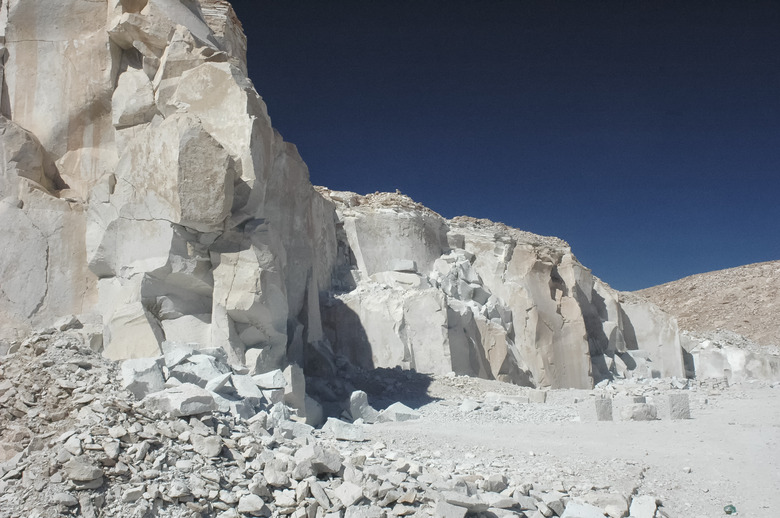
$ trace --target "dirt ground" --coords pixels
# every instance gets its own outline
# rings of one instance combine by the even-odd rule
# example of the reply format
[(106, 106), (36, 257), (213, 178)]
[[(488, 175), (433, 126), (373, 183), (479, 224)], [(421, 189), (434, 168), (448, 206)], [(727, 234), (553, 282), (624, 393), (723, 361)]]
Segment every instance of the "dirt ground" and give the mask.
[[(533, 482), (545, 481), (553, 486), (605, 489), (625, 494), (650, 494), (659, 498), (666, 513), (673, 517), (725, 517), (724, 506), (733, 504), (741, 517), (780, 517), (780, 388), (766, 383), (747, 383), (713, 391), (704, 389), (690, 391), (692, 419), (687, 420), (621, 421), (619, 413), (612, 422), (581, 421), (565, 402), (567, 396), (548, 398), (560, 402), (501, 406), (465, 413), (458, 407), (462, 398), (455, 386), (441, 389), (435, 381), (429, 390), (441, 398), (421, 406), (422, 420), (399, 423), (387, 423), (370, 427), (373, 439), (387, 443), (388, 448), (415, 455), (454, 473), (470, 472), (487, 475), (501, 472)], [(471, 380), (465, 392), (474, 395), (480, 390)], [(488, 390), (495, 391), (497, 382), (490, 382)]]

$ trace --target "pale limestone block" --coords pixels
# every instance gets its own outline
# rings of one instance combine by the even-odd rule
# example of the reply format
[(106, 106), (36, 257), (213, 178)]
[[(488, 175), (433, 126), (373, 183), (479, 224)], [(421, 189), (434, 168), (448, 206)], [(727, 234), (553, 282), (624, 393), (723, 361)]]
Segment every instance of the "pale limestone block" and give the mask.
[(104, 329), (104, 337), (105, 343), (103, 355), (108, 358), (114, 360), (153, 357), (161, 354), (160, 344), (163, 338), (160, 328), (140, 302), (136, 302), (120, 306), (109, 316)]
[(137, 69), (129, 68), (120, 75), (112, 99), (112, 124), (118, 129), (150, 122), (157, 112), (152, 85), (144, 71)]
[(141, 358), (122, 361), (121, 369), (123, 380), (122, 386), (133, 394), (138, 400), (143, 399), (146, 395), (163, 390), (165, 387), (165, 381), (161, 366), (162, 358)]
[(678, 393), (672, 393), (668, 395), (669, 413), (672, 420), (680, 419), (690, 419), (691, 415), (690, 410), (689, 397), (687, 393), (682, 392)]

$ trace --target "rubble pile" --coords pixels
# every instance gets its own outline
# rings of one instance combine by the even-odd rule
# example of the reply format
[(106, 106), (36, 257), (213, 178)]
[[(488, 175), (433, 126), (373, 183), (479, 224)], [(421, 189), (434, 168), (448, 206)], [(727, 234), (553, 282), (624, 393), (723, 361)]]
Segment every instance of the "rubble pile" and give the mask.
[[(610, 493), (607, 488), (552, 486), (518, 478), (502, 470), (442, 469), (435, 452), (419, 451), (412, 457), (371, 438), (371, 426), (363, 422), (418, 419), (420, 413), (398, 402), (377, 413), (368, 403), (365, 392), (354, 392), (349, 403), (354, 424), (331, 418), (321, 430), (305, 424), (283, 400), (286, 385), (278, 372), (253, 377), (230, 370), (205, 380), (205, 364), (224, 371), (226, 365), (215, 356), (207, 362), (202, 352), (174, 350), (162, 358), (114, 363), (91, 350), (77, 330), (56, 331), (52, 327), (25, 340), (5, 344), (0, 371), (0, 517), (111, 516), (211, 517), (266, 516), (323, 517), (462, 516), (575, 517), (579, 516), (620, 517), (641, 504), (653, 511), (632, 516), (657, 516), (655, 500)], [(277, 387), (251, 390), (240, 384), (245, 376)]]

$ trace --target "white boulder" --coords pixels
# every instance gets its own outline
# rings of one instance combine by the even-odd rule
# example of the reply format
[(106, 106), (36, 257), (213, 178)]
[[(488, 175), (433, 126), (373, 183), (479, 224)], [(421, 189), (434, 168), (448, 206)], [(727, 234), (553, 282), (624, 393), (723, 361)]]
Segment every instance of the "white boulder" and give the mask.
[(141, 358), (122, 361), (121, 369), (123, 380), (123, 388), (129, 390), (138, 400), (142, 399), (149, 394), (164, 390), (165, 386), (165, 381), (162, 369), (162, 358)]

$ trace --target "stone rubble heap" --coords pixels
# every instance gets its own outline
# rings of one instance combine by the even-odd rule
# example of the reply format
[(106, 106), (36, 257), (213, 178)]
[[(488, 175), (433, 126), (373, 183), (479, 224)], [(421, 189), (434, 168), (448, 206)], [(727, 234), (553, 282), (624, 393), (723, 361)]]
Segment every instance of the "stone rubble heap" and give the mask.
[[(369, 440), (371, 426), (360, 421), (419, 418), (419, 414), (399, 403), (375, 414), (363, 393), (356, 392), (350, 402), (357, 425), (330, 418), (322, 431), (305, 424), (283, 401), (271, 402), (284, 394), (270, 393), (238, 398), (235, 380), (245, 375), (230, 373), (230, 381), (206, 381), (210, 388), (222, 384), (217, 393), (177, 378), (198, 369), (175, 369), (186, 364), (182, 353), (168, 355), (180, 359), (177, 365), (161, 367), (158, 360), (145, 361), (152, 369), (139, 369), (140, 361), (122, 365), (104, 359), (89, 348), (78, 330), (57, 331), (53, 328), (9, 344), (0, 368), (0, 518), (73, 516), (186, 517), (292, 516), (298, 518), (424, 516), (461, 517), (467, 516), (564, 517), (624, 517), (648, 518), (666, 516), (654, 497), (610, 492), (608, 487), (564, 487), (517, 479), (499, 471), (440, 470), (432, 452), (422, 451), (413, 457), (401, 455), (383, 443)], [(170, 374), (162, 388), (149, 372)], [(226, 394), (233, 402), (225, 405), (217, 394)], [(276, 374), (263, 377), (281, 384), (282, 379)], [(197, 358), (191, 365), (206, 364)], [(235, 390), (223, 390), (230, 382)], [(243, 413), (249, 404), (254, 412)]]

